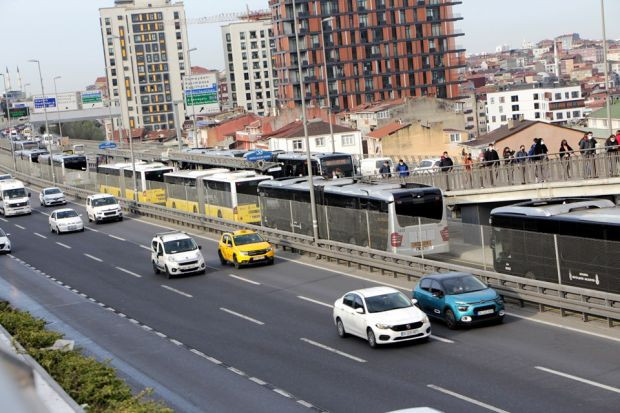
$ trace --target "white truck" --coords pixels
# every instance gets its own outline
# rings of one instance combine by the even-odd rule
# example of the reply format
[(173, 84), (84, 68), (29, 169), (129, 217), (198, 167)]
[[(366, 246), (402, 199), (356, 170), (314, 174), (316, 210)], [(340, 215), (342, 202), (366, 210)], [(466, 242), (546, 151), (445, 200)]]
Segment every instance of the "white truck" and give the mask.
[(0, 181), (0, 215), (8, 216), (15, 215), (32, 214), (30, 199), (31, 194), (27, 191), (22, 182), (15, 179), (8, 179)]

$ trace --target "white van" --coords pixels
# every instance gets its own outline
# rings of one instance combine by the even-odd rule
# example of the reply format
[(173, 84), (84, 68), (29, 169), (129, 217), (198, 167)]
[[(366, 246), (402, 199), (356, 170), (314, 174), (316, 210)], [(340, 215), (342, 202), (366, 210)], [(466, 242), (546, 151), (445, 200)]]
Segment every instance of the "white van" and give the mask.
[(6, 180), (0, 181), (0, 215), (9, 216), (14, 215), (31, 214), (32, 210), (31, 209), (30, 198), (31, 194), (27, 191), (22, 182), (14, 179), (8, 179)]
[(369, 158), (361, 160), (360, 171), (362, 176), (378, 176), (380, 175), (379, 171), (380, 169), (386, 161), (389, 163), (391, 173), (394, 172), (394, 166), (391, 158), (385, 157), (377, 157), (375, 158)]

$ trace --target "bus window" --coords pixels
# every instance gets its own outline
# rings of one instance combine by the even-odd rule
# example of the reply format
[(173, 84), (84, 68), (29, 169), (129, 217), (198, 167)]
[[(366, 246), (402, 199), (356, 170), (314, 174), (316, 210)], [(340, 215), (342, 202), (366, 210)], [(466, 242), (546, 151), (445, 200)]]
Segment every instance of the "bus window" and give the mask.
[(232, 201), (230, 189), (230, 184), (225, 182), (211, 181), (205, 181), (206, 185), (206, 200), (208, 204), (223, 207), (232, 208)]
[(419, 198), (414, 196), (414, 194), (406, 194), (404, 195), (394, 194), (395, 211), (398, 219), (399, 226), (405, 227), (419, 224), (418, 218), (421, 218), (422, 224), (429, 223), (435, 223), (442, 220), (444, 212), (444, 207), (443, 200), (440, 194), (430, 193)]
[(236, 185), (237, 198), (237, 202), (239, 205), (248, 204), (258, 204), (258, 185), (261, 180), (251, 180), (249, 181), (237, 182)]
[(145, 171), (145, 179), (148, 181), (164, 182), (164, 174), (167, 173), (172, 172), (172, 169), (160, 169), (162, 170)]

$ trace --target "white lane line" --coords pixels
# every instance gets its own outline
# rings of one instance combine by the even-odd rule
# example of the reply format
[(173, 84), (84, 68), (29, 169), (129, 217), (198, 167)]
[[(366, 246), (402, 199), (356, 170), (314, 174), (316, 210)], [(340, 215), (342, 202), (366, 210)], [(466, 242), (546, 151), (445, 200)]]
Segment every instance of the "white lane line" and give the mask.
[(293, 396), (285, 391), (281, 389), (277, 388), (276, 387), (273, 391), (287, 398), (292, 398)]
[(303, 406), (307, 408), (312, 408), (313, 406), (312, 404), (303, 400), (297, 400), (297, 404), (298, 403)]
[(193, 298), (193, 296), (189, 294), (179, 290), (166, 285), (161, 285), (161, 287), (186, 297), (189, 298)]
[(137, 278), (142, 278), (142, 276), (141, 275), (118, 266), (116, 267), (114, 267), (118, 270), (133, 276)]
[(441, 337), (434, 335), (430, 335), (430, 338), (441, 342), (447, 343), (451, 343), (451, 344), (455, 343), (454, 341), (446, 338)]
[(126, 241), (126, 239), (110, 234), (108, 234), (109, 237), (120, 241)]
[(333, 308), (333, 305), (323, 302), (310, 298), (302, 296), (297, 296), (299, 299), (310, 302), (316, 304), (326, 307), (331, 308)]
[(584, 334), (613, 341), (620, 342), (620, 338), (608, 336), (603, 334), (587, 331), (572, 327), (566, 326), (548, 321), (540, 320), (530, 317), (507, 312), (506, 315), (517, 318), (522, 319), (541, 324), (558, 328), (570, 331)]
[(268, 383), (258, 378), (254, 377), (251, 377), (248, 379), (254, 382), (259, 385), (263, 386)]
[(306, 338), (300, 338), (300, 340), (312, 345), (323, 349), (339, 355), (350, 359), (361, 363), (366, 363), (366, 360), (360, 358), (350, 354), (341, 351), (325, 345)]
[(573, 380), (587, 384), (613, 392), (620, 393), (620, 388), (614, 387), (579, 377), (558, 371), (550, 369), (540, 366), (535, 366), (536, 369), (552, 374), (553, 374)]
[(72, 247), (68, 245), (64, 244), (60, 242), (54, 242), (58, 245), (62, 247), (67, 249), (71, 249)]
[(19, 228), (23, 230), (27, 229), (26, 228), (18, 224), (13, 224), (18, 228)]
[(151, 251), (151, 248), (147, 246), (143, 245), (139, 245), (141, 248)]
[(170, 339), (170, 341), (174, 344), (178, 346), (182, 346), (184, 344), (179, 341), (174, 339)]
[(103, 260), (99, 258), (89, 254), (85, 253), (84, 254), (85, 256), (93, 260), (100, 262), (104, 261)]
[(47, 239), (47, 237), (43, 235), (36, 232), (34, 232), (34, 235), (44, 239)]
[(234, 274), (229, 274), (230, 277), (255, 285), (261, 285), (261, 283), (238, 276)]
[(1, 221), (4, 222), (8, 222), (8, 220), (4, 218), (0, 218)]
[(441, 387), (432, 384), (428, 384), (427, 387), (462, 400), (469, 402), (478, 406), (497, 413), (509, 413), (505, 410), (503, 410), (488, 404), (460, 394)]
[(205, 358), (207, 356), (204, 353), (198, 350), (192, 348), (191, 350), (190, 348), (190, 352), (191, 352), (201, 357)]
[(230, 314), (241, 318), (259, 325), (264, 325), (265, 323), (263, 322), (250, 317), (222, 307), (221, 306), (220, 310)]
[(85, 229), (90, 231), (97, 232), (97, 233), (101, 231), (88, 227), (85, 227)]

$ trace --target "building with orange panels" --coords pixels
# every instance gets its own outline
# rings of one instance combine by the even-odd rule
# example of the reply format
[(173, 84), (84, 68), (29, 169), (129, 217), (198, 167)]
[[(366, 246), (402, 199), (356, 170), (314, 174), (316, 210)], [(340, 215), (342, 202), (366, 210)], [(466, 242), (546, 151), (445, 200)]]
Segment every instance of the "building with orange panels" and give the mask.
[[(454, 30), (454, 22), (463, 19), (452, 12), (453, 6), (463, 2), (448, 0), (296, 0), (295, 5), (299, 23), (299, 46), (302, 55), (298, 62), (294, 25), (293, 0), (270, 0), (275, 44), (274, 58), (278, 81), (278, 98), (281, 106), (291, 107), (301, 104), (301, 87), (297, 64), (301, 64), (306, 103), (322, 106), (327, 106), (323, 64), (326, 60), (329, 103), (334, 111), (343, 111), (366, 103), (411, 96), (432, 96), (440, 98), (455, 98), (459, 96), (457, 69), (465, 67), (464, 50), (456, 46), (455, 38), (463, 34)], [(323, 47), (327, 58), (323, 59)]]

